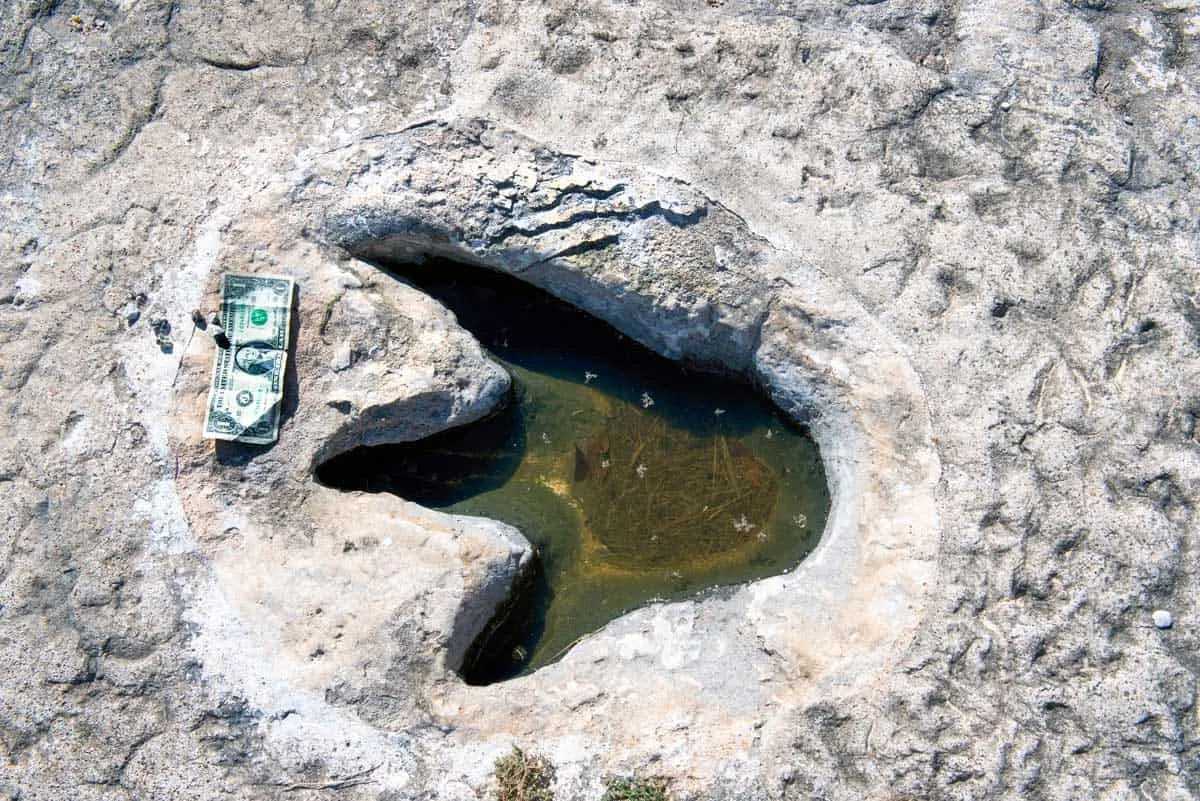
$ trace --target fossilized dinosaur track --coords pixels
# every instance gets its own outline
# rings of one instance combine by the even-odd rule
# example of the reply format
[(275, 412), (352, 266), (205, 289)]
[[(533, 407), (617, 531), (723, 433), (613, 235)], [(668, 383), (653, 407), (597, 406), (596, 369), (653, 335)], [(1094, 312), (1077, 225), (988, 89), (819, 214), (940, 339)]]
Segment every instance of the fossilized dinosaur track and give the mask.
[[(377, 666), (395, 665), (416, 705), (367, 718), (397, 731), (417, 726), (420, 707), (469, 738), (493, 738), (515, 719), (537, 719), (546, 739), (654, 731), (662, 711), (684, 703), (677, 688), (691, 686), (686, 704), (696, 718), (687, 735), (696, 749), (716, 753), (738, 739), (764, 704), (853, 691), (894, 658), (921, 616), (938, 528), (932, 498), (938, 470), (920, 388), (911, 369), (865, 311), (810, 265), (759, 237), (734, 213), (682, 182), (631, 167), (598, 164), (558, 152), (489, 123), (470, 120), (427, 124), (313, 157), (297, 184), (280, 193), (293, 203), (246, 226), (258, 239), (317, 242), (288, 260), (304, 288), (297, 367), (300, 402), (269, 462), (254, 467), (256, 481), (277, 488), (263, 503), (241, 511), (253, 524), (255, 544), (211, 554), (222, 580), (240, 586), (242, 615), (309, 650), (265, 654), (287, 667), (291, 690), (366, 700), (389, 692)], [(835, 501), (818, 551), (789, 575), (757, 582), (722, 598), (642, 608), (586, 639), (561, 661), (521, 680), (483, 688), (468, 688), (449, 673), (454, 657), (491, 613), (524, 560), (518, 536), (465, 520), (449, 523), (391, 498), (345, 495), (296, 480), (294, 470), (361, 442), (400, 441), (479, 416), (498, 399), (496, 376), (475, 343), (426, 298), (365, 263), (335, 258), (338, 250), (378, 264), (436, 254), (517, 275), (591, 312), (665, 355), (716, 365), (758, 381), (785, 411), (809, 423), (821, 446)], [(344, 608), (346, 591), (363, 600), (351, 648), (322, 644), (319, 663), (308, 656), (312, 642), (337, 635), (325, 615), (295, 620), (289, 608)], [(370, 330), (408, 330), (393, 315), (425, 320), (416, 335), (375, 349), (357, 340), (352, 318), (330, 325), (334, 316), (360, 309)], [(235, 672), (228, 642), (197, 637), (208, 664)], [(420, 422), (406, 419), (407, 393), (429, 399)], [(346, 556), (327, 560), (307, 551), (344, 541)], [(203, 504), (191, 503), (194, 525), (206, 525)], [(453, 357), (437, 350), (438, 332), (443, 330)], [(236, 477), (235, 465), (220, 472), (221, 482)], [(198, 471), (179, 481), (212, 480)], [(284, 595), (253, 587), (288, 586)], [(284, 696), (263, 694), (265, 707)]]

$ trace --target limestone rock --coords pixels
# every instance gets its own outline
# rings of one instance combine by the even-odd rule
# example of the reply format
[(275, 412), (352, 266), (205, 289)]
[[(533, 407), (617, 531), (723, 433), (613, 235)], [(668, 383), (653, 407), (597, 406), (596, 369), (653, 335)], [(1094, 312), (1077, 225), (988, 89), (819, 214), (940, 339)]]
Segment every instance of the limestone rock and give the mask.
[[(1196, 176), (1200, 174), (1197, 13), (1192, 2), (756, 2), (432, 0), (414, 3), (208, 3), (66, 4), (9, 0), (0, 13), (0, 545), (0, 798), (273, 798), (303, 790), (317, 797), (476, 799), (487, 792), (492, 759), (517, 744), (556, 763), (558, 798), (598, 799), (605, 774), (662, 773), (679, 798), (1190, 798), (1200, 794), (1195, 690), (1200, 303)], [(546, 670), (503, 685), (468, 689), (452, 673), (456, 656), (530, 558), (519, 533), (497, 523), (439, 515), (390, 497), (340, 494), (311, 480), (316, 462), (356, 444), (413, 438), (485, 415), (502, 399), (507, 378), (446, 312), (369, 261), (435, 251), (520, 275), (608, 319), (658, 350), (743, 372), (819, 436), (836, 498), (822, 547), (794, 572), (695, 603), (648, 606), (614, 622)], [(212, 310), (223, 269), (290, 272), (301, 285), (286, 422), (274, 448), (215, 447), (197, 436), (213, 345), (192, 314)]]

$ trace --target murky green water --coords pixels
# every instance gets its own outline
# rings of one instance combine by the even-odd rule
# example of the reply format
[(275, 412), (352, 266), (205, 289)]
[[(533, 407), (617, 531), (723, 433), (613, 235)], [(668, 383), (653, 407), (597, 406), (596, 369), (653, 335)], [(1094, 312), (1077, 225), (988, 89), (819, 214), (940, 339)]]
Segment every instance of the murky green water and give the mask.
[(346, 489), (389, 491), (432, 508), (499, 519), (518, 527), (539, 550), (543, 571), (507, 613), (507, 619), (473, 649), (461, 671), (468, 682), (487, 683), (532, 670), (559, 658), (576, 640), (625, 612), (652, 600), (686, 598), (713, 587), (748, 581), (791, 569), (817, 544), (830, 504), (816, 445), (744, 384), (693, 371), (655, 355), (595, 319), (513, 279), (436, 260), (420, 267), (400, 266), (395, 271), (445, 303), (511, 373), (515, 384), (509, 406), (489, 419), (415, 443), (358, 450), (325, 464), (318, 473), (323, 482)]

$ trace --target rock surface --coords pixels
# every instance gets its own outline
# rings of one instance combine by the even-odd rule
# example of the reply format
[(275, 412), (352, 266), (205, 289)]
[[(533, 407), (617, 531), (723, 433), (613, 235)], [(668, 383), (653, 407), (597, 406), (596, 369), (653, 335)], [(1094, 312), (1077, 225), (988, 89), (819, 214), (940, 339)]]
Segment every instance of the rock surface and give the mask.
[[(1200, 308), (1196, 192), (1200, 145), (1195, 2), (892, 0), (885, 2), (420, 2), (399, 11), (385, 4), (65, 4), (11, 1), (0, 10), (0, 393), (7, 411), (0, 453), (0, 798), (96, 798), (475, 798), (487, 792), (491, 760), (516, 743), (557, 763), (559, 798), (599, 798), (606, 773), (664, 774), (680, 798), (1190, 798), (1199, 794), (1196, 607)], [(606, 317), (663, 352), (723, 364), (758, 377), (783, 407), (809, 417), (831, 470), (837, 504), (821, 550), (792, 574), (703, 602), (647, 608), (617, 621), (546, 671), (493, 688), (464, 688), (449, 668), (527, 557), (527, 543), (508, 527), (435, 514), (391, 498), (344, 495), (311, 482), (313, 464), (356, 443), (412, 438), (486, 414), (502, 397), (507, 378), (437, 305), (358, 258), (436, 249), (518, 273)], [(287, 271), (301, 279), (294, 402), (275, 448), (216, 447), (196, 438), (212, 347), (191, 312), (212, 309), (221, 269)]]

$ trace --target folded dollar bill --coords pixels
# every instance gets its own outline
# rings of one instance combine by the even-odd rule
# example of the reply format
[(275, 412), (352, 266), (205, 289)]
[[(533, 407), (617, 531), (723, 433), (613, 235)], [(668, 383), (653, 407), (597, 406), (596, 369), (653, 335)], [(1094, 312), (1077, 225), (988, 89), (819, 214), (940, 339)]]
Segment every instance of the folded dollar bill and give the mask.
[(223, 276), (220, 321), (226, 335), (218, 339), (204, 428), (204, 437), (268, 445), (277, 439), (283, 396), (283, 387), (289, 341), (294, 280), (290, 277), (228, 273)]

